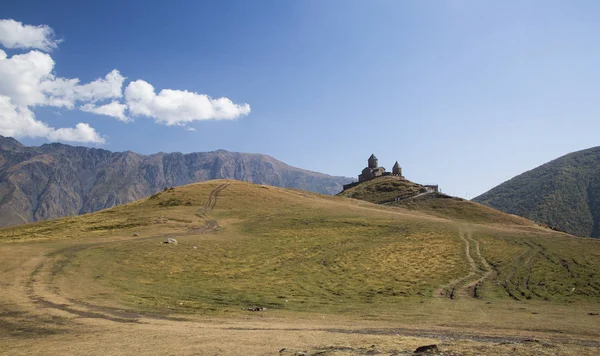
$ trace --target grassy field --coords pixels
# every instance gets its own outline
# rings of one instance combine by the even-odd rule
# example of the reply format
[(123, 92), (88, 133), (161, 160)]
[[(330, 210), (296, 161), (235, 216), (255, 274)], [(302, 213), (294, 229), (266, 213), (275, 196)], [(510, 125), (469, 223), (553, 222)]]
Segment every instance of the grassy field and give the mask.
[[(25, 330), (6, 339), (12, 344), (24, 334), (41, 339), (49, 329), (48, 340), (65, 340), (63, 329), (74, 331), (73, 320), (91, 322), (80, 330), (104, 329), (113, 341), (119, 335), (134, 335), (140, 330), (133, 326), (142, 319), (167, 333), (193, 322), (215, 332), (225, 324), (251, 334), (277, 325), (282, 339), (294, 327), (306, 335), (321, 335), (288, 343), (316, 353), (337, 345), (330, 337), (319, 334), (325, 329), (350, 343), (351, 348), (325, 350), (327, 354), (363, 354), (369, 351), (367, 343), (377, 339), (383, 354), (429, 340), (444, 344), (447, 350), (473, 355), (484, 350), (521, 354), (594, 354), (600, 344), (588, 341), (600, 338), (600, 240), (576, 238), (540, 227), (528, 221), (463, 200), (432, 196), (395, 206), (383, 206), (345, 197), (331, 197), (300, 191), (221, 180), (175, 188), (130, 204), (92, 214), (0, 230), (0, 257), (4, 261), (1, 282), (8, 292), (0, 305), (1, 330)], [(390, 341), (396, 335), (402, 335), (402, 348)], [(258, 342), (252, 354), (267, 354)], [(286, 345), (273, 341), (273, 354)], [(235, 349), (223, 349), (215, 354), (236, 354)], [(267, 307), (263, 312), (248, 312), (253, 307)], [(175, 238), (179, 244), (165, 244), (167, 237)], [(555, 346), (544, 348), (540, 339)], [(526, 343), (534, 334), (538, 341)]]

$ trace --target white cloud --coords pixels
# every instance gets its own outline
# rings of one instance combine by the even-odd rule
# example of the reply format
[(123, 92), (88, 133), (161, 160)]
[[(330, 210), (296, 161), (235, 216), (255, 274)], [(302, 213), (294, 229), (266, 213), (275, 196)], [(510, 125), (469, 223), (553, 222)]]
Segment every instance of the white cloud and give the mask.
[(55, 129), (40, 121), (36, 120), (33, 112), (26, 107), (18, 107), (12, 104), (10, 97), (0, 95), (0, 135), (14, 137), (44, 137), (49, 139), (58, 141), (81, 142), (104, 143), (105, 141), (94, 129), (87, 124), (83, 123), (77, 124), (75, 128), (63, 128)]
[(157, 122), (169, 125), (184, 125), (190, 122), (202, 120), (219, 119), (235, 119), (250, 113), (250, 106), (247, 104), (238, 105), (233, 103), (229, 98), (223, 98), (213, 99), (206, 95), (187, 91), (164, 89), (156, 94), (153, 86), (145, 81), (141, 80), (130, 82), (125, 91), (125, 98), (130, 114), (134, 116), (144, 116), (154, 118)]
[(121, 121), (126, 122), (131, 121), (126, 117), (125, 112), (127, 106), (116, 101), (113, 101), (107, 104), (99, 106), (89, 103), (84, 105), (80, 107), (80, 110), (87, 112), (103, 115), (110, 116), (116, 118)]
[(81, 85), (79, 83), (79, 79), (53, 78), (40, 84), (43, 90), (48, 96), (48, 105), (59, 106), (73, 107), (76, 101), (91, 102), (122, 97), (122, 86), (125, 79), (118, 70), (114, 69), (103, 78), (99, 78), (89, 83)]
[(62, 107), (73, 108), (76, 102), (90, 102), (94, 103), (98, 101), (103, 100), (122, 97), (122, 86), (125, 79), (118, 70), (114, 69), (103, 78), (99, 78), (89, 83), (81, 85), (79, 83), (79, 79), (56, 78), (52, 77), (40, 83), (40, 88), (46, 96), (46, 105)]
[(85, 123), (78, 123), (75, 128), (62, 128), (54, 130), (47, 135), (50, 140), (61, 141), (80, 142), (103, 143), (106, 141), (91, 127)]
[(15, 54), (9, 57), (5, 51), (0, 50), (0, 134), (17, 137), (45, 137), (51, 140), (82, 142), (103, 143), (104, 139), (88, 124), (80, 123), (74, 128), (64, 128), (54, 129), (47, 124), (36, 119), (33, 109), (38, 106), (47, 106), (70, 109), (77, 108), (82, 111), (113, 117), (124, 122), (132, 121), (129, 117), (139, 116), (149, 117), (162, 124), (187, 126), (188, 123), (201, 120), (229, 120), (250, 114), (250, 106), (246, 104), (236, 104), (227, 98), (212, 98), (204, 94), (179, 90), (163, 89), (157, 95), (153, 86), (142, 80), (131, 82), (127, 87), (123, 99), (123, 86), (126, 79), (116, 68), (103, 77), (81, 85), (80, 78), (67, 78), (59, 77), (54, 73), (55, 61), (49, 54), (40, 51), (49, 51), (55, 48), (60, 41), (54, 40), (53, 30), (46, 25), (36, 26), (25, 25), (13, 20), (0, 20), (0, 45), (9, 48), (33, 48), (34, 50), (21, 54)]
[(0, 44), (6, 48), (31, 48), (43, 50), (48, 52), (56, 48), (61, 41), (53, 39), (54, 35), (53, 29), (46, 25), (35, 26), (29, 25), (24, 25), (20, 22), (10, 19), (0, 20)]
[(47, 98), (41, 87), (43, 82), (53, 80), (52, 72), (54, 65), (53, 59), (47, 54), (37, 51), (31, 51), (24, 54), (14, 55), (9, 58), (4, 51), (0, 50), (0, 95), (4, 95), (10, 97), (14, 105), (21, 106), (28, 106), (41, 105), (47, 103)]
[(6, 96), (0, 95), (0, 135), (15, 137), (22, 137), (26, 136), (31, 137), (46, 137), (51, 130), (45, 123), (35, 120), (35, 115), (26, 107), (19, 108), (11, 102), (10, 98)]
[[(71, 79), (57, 77), (52, 73), (55, 63), (50, 55), (34, 50), (24, 54), (20, 54), (9, 57), (4, 51), (0, 50), (0, 96), (2, 100), (0, 108), (0, 132), (4, 135), (18, 137), (45, 137), (51, 140), (82, 142), (103, 143), (104, 139), (92, 128), (87, 124), (80, 123), (74, 128), (65, 128), (53, 129), (43, 122), (36, 120), (31, 108), (37, 106), (48, 106), (74, 108), (77, 102), (86, 102), (86, 108), (105, 114), (116, 114), (121, 120), (124, 105), (119, 103), (103, 105), (96, 108), (92, 103), (102, 100), (122, 97), (122, 85), (125, 79), (117, 70), (113, 70), (104, 77), (80, 86), (78, 78)], [(121, 116), (117, 113), (120, 108)]]
[(73, 109), (77, 102), (96, 102), (96, 101), (122, 97), (122, 86), (125, 79), (117, 69), (113, 70), (103, 78), (99, 78), (87, 84), (79, 84), (80, 80), (76, 78), (72, 79), (57, 77), (52, 74), (55, 63), (50, 55), (35, 50), (24, 54), (15, 55), (8, 57), (4, 51), (0, 50), (0, 95), (5, 95), (10, 97), (17, 106), (28, 106), (43, 105)]

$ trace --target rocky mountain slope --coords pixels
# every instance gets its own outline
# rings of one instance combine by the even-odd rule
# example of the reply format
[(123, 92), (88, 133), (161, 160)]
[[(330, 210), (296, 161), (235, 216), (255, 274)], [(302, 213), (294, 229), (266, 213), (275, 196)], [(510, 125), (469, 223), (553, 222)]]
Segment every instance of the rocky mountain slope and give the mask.
[(112, 152), (101, 149), (71, 146), (57, 143), (47, 144), (37, 147), (26, 147), (14, 139), (0, 136), (0, 227), (47, 219), (93, 212), (136, 200), (163, 190), (164, 188), (213, 179), (226, 178), (290, 188), (295, 188), (333, 195), (342, 190), (342, 185), (351, 182), (350, 178), (334, 177), (289, 166), (271, 157), (259, 154), (236, 153), (220, 150), (212, 152), (183, 154), (179, 153), (159, 153), (151, 155), (143, 155), (130, 152)]
[(560, 230), (576, 235), (583, 236), (600, 237), (600, 146), (568, 154), (522, 174), (507, 181), (472, 200), (495, 208), (505, 212), (519, 215)]

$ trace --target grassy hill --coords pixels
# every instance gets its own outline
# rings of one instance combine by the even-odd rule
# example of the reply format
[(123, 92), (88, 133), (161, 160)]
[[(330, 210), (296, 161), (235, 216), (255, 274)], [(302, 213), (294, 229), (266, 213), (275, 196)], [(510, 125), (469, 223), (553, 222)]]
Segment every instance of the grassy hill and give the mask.
[(424, 186), (396, 176), (384, 176), (369, 181), (363, 182), (349, 189), (342, 191), (337, 195), (340, 196), (362, 200), (374, 203), (389, 200), (398, 197), (408, 197), (416, 195), (423, 191), (424, 191)]
[[(378, 205), (359, 200), (227, 180), (217, 180), (170, 189), (139, 201), (87, 215), (0, 229), (0, 348), (11, 354), (68, 354), (74, 351), (87, 354), (239, 354), (242, 346), (245, 354), (363, 355), (368, 354), (410, 354), (419, 346), (436, 343), (443, 354), (596, 355), (600, 333), (597, 321), (600, 302), (600, 240), (575, 237), (546, 229), (528, 221), (467, 201), (430, 194), (399, 202), (400, 206)], [(169, 238), (178, 240), (177, 244), (164, 243)]]
[(596, 147), (566, 155), (520, 175), (507, 181), (472, 200), (512, 214), (516, 214), (571, 234), (582, 236), (600, 237), (600, 147)]
[[(503, 213), (495, 209), (459, 198), (450, 196), (440, 193), (427, 193), (424, 186), (396, 176), (386, 176), (367, 181), (341, 192), (337, 196), (352, 198), (374, 203), (379, 203), (383, 202), (387, 205), (404, 208), (411, 211), (420, 212), (439, 217), (460, 221), (470, 222), (526, 225), (531, 225), (531, 221), (516, 216)], [(399, 201), (389, 201), (399, 197)]]
[[(352, 313), (359, 312), (382, 313), (408, 301), (442, 298), (482, 298), (490, 300), (531, 299), (559, 301), (598, 301), (600, 297), (600, 248), (597, 240), (572, 237), (541, 228), (526, 220), (506, 215), (473, 203), (444, 198), (438, 201), (450, 203), (442, 209), (422, 202), (402, 207), (380, 206), (357, 200), (234, 181), (218, 180), (175, 188), (136, 202), (92, 214), (1, 229), (0, 243), (67, 243), (69, 247), (52, 254), (49, 262), (32, 274), (47, 272), (53, 286), (74, 300), (84, 300), (88, 303), (151, 312), (235, 312), (241, 308), (256, 306), (299, 312)], [(167, 237), (178, 239), (177, 246), (163, 243)]]

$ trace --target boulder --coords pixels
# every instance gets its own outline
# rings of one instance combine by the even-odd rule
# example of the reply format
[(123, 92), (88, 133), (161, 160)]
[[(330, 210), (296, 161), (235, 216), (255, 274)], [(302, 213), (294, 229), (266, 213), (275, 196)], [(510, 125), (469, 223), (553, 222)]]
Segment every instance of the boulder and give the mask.
[(435, 344), (431, 344), (433, 345), (427, 345), (418, 347), (415, 351), (414, 353), (417, 354), (421, 354), (425, 353), (430, 354), (437, 353), (440, 351), (439, 350)]

